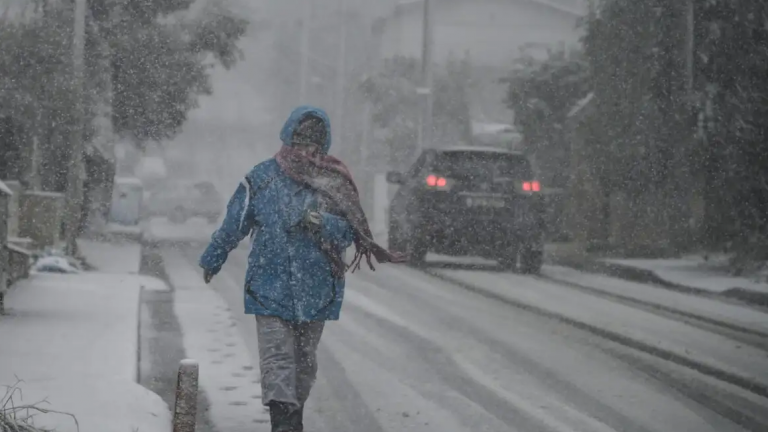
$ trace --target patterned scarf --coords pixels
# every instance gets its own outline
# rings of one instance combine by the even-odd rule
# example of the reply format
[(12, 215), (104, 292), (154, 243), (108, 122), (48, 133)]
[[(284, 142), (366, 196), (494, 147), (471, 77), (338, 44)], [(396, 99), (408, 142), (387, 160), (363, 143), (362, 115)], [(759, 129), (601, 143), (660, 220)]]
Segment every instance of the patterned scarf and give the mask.
[(362, 260), (365, 258), (370, 268), (375, 271), (371, 257), (375, 257), (378, 263), (403, 263), (407, 261), (402, 254), (389, 251), (375, 242), (366, 217), (360, 203), (359, 193), (350, 172), (343, 162), (331, 155), (323, 155), (316, 159), (309, 158), (304, 154), (289, 146), (283, 146), (275, 157), (282, 171), (294, 180), (315, 190), (329, 198), (342, 215), (351, 224), (354, 234), (354, 241), (356, 248), (355, 256), (350, 264), (346, 265), (339, 254), (327, 244), (321, 243), (321, 248), (328, 257), (332, 265), (334, 275), (339, 279), (350, 268), (353, 272), (361, 267)]

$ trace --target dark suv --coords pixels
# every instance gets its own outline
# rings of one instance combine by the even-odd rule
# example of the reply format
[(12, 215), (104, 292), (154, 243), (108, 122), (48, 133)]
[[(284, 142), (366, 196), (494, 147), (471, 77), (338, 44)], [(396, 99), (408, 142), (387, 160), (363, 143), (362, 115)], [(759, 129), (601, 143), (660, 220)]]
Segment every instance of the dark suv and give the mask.
[(389, 224), (389, 248), (407, 253), (413, 264), (422, 264), (428, 251), (451, 256), (473, 255), (496, 260), (505, 267), (525, 273), (538, 273), (542, 264), (544, 221), (544, 206), (540, 183), (535, 180), (528, 159), (522, 154), (501, 149), (469, 147), (465, 148), (433, 149), (425, 150), (407, 173), (391, 172), (387, 174), (387, 182), (401, 185), (390, 205)]

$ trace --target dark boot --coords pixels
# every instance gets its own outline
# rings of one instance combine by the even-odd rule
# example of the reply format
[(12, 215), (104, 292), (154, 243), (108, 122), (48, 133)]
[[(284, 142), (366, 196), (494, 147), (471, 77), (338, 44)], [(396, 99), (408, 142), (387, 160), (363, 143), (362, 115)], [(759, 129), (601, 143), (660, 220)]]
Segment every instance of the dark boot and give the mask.
[(290, 404), (282, 402), (273, 401), (268, 404), (269, 407), (271, 424), (271, 432), (293, 432), (292, 424), (291, 423), (292, 419), (291, 415), (293, 411), (295, 411), (294, 407)]
[(304, 406), (299, 407), (292, 407), (293, 409), (288, 415), (289, 420), (288, 421), (291, 427), (290, 432), (304, 432), (303, 421), (303, 414)]

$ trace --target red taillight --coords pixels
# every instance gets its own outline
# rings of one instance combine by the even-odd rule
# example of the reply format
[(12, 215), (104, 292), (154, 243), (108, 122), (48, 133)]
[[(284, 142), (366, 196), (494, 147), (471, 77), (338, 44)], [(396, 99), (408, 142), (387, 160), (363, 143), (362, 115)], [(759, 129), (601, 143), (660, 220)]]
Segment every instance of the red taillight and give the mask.
[(447, 179), (443, 177), (440, 177), (436, 175), (430, 175), (426, 177), (426, 183), (428, 187), (436, 187), (443, 188), (447, 186)]
[(522, 183), (522, 188), (524, 192), (540, 192), (541, 188), (540, 183), (539, 181), (527, 181)]

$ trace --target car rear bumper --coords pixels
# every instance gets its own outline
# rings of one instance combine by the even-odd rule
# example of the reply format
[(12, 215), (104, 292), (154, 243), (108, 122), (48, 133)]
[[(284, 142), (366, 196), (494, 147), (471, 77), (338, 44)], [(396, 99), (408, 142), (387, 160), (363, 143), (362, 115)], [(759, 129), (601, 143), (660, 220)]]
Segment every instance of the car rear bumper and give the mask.
[(521, 243), (536, 244), (541, 242), (543, 230), (542, 220), (533, 213), (524, 209), (497, 209), (476, 212), (458, 211), (449, 212), (441, 211), (429, 211), (424, 213), (422, 217), (422, 231), (429, 237), (436, 241), (444, 243), (460, 243), (471, 246), (507, 247)]

